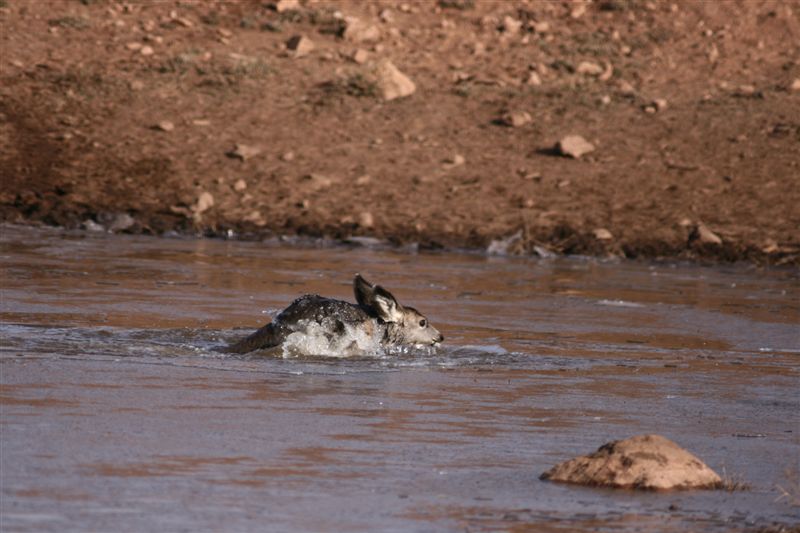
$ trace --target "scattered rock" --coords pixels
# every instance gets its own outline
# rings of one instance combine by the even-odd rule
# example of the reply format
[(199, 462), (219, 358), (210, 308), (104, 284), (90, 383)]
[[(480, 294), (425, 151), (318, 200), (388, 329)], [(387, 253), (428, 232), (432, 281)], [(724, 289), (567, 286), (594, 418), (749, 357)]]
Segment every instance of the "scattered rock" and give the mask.
[(233, 158), (237, 158), (243, 161), (247, 160), (258, 155), (262, 152), (261, 148), (237, 143), (234, 147), (234, 149), (226, 153), (227, 156)]
[(459, 166), (465, 164), (466, 161), (464, 156), (460, 154), (455, 154), (450, 158), (444, 161), (448, 167), (454, 167)]
[(522, 230), (520, 230), (515, 233), (506, 237), (492, 240), (486, 250), (487, 255), (518, 255), (524, 252), (524, 240)]
[(540, 76), (537, 72), (533, 71), (531, 72), (530, 72), (527, 79), (525, 83), (528, 85), (533, 86), (538, 86), (542, 85), (542, 81)]
[(646, 113), (655, 114), (655, 113), (664, 111), (668, 107), (668, 103), (666, 99), (656, 99), (650, 103), (644, 106), (643, 108)]
[(199, 127), (205, 127), (210, 125), (211, 121), (207, 119), (194, 119), (193, 121), (192, 119), (192, 124)]
[(790, 86), (790, 90), (795, 92), (800, 91), (800, 78), (799, 78), (794, 79), (794, 80)]
[(355, 183), (355, 184), (359, 186), (363, 186), (369, 184), (372, 180), (371, 176), (369, 175), (363, 175), (356, 178)]
[(394, 64), (386, 58), (375, 64), (371, 71), (371, 75), (374, 79), (375, 83), (382, 98), (387, 101), (409, 96), (416, 91), (416, 85), (409, 78), (396, 68)]
[(303, 177), (304, 180), (310, 182), (312, 189), (317, 190), (327, 188), (333, 185), (334, 181), (332, 178), (319, 174), (315, 173), (311, 173), (304, 176)]
[(604, 72), (604, 68), (600, 65), (596, 63), (587, 61), (583, 61), (578, 64), (576, 71), (579, 73), (590, 76), (601, 76)]
[(285, 162), (290, 162), (294, 160), (295, 159), (295, 155), (293, 151), (287, 151), (280, 156), (280, 159)]
[(560, 155), (577, 159), (595, 150), (595, 146), (586, 140), (582, 136), (576, 135), (569, 135), (559, 140), (555, 147), (555, 151)]
[(596, 239), (601, 240), (613, 240), (613, 234), (608, 230), (604, 228), (596, 228), (593, 232)]
[(722, 487), (722, 480), (717, 474), (695, 456), (661, 435), (640, 435), (623, 440), (610, 442), (604, 445), (591, 455), (578, 457), (557, 465), (543, 474), (541, 479), (585, 485), (650, 490), (695, 489), (714, 489)]
[(598, 79), (601, 81), (608, 81), (613, 76), (614, 70), (613, 65), (609, 62), (605, 62), (605, 66), (603, 72), (599, 75)]
[(531, 29), (536, 33), (541, 34), (546, 33), (550, 31), (550, 24), (546, 21), (542, 21), (538, 22), (534, 22), (530, 24)]
[(84, 230), (92, 232), (105, 232), (105, 227), (90, 219), (86, 219), (88, 220), (83, 221), (81, 225)]
[(173, 123), (170, 121), (165, 121), (162, 121), (152, 127), (154, 129), (165, 132), (169, 132), (173, 131), (175, 127)]
[(636, 91), (634, 87), (629, 81), (621, 80), (618, 85), (618, 90), (619, 88), (620, 93), (626, 96), (631, 96), (635, 95)]
[(112, 232), (119, 232), (124, 231), (130, 228), (135, 225), (135, 220), (132, 216), (127, 213), (119, 213), (115, 214), (110, 222), (107, 226), (108, 230)]
[(345, 17), (345, 28), (342, 36), (347, 40), (353, 42), (373, 42), (379, 40), (381, 34), (378, 26), (367, 23), (356, 17)]
[(521, 21), (507, 15), (503, 19), (501, 27), (502, 31), (506, 34), (511, 35), (515, 35), (519, 33), (523, 25)]
[(698, 241), (702, 244), (721, 245), (723, 241), (719, 236), (702, 223), (698, 223), (693, 230), (689, 238), (690, 242)]
[(233, 188), (236, 192), (241, 192), (247, 189), (247, 182), (243, 179), (239, 179), (234, 183)]
[(295, 35), (286, 42), (286, 47), (294, 58), (304, 57), (314, 50), (315, 46), (312, 40), (302, 35)]
[(524, 111), (514, 111), (512, 112), (507, 112), (500, 118), (500, 122), (504, 125), (512, 127), (521, 127), (531, 123), (533, 119), (529, 113)]
[(299, 0), (280, 0), (272, 4), (276, 12), (282, 13), (288, 11), (296, 11), (301, 8)]
[(131, 42), (126, 44), (126, 48), (129, 50), (134, 51), (140, 51), (143, 45), (141, 43), (137, 42)]
[(369, 212), (364, 212), (360, 213), (358, 223), (360, 227), (367, 229), (374, 227), (374, 219), (373, 215)]
[(358, 64), (362, 64), (366, 63), (369, 58), (369, 52), (363, 49), (356, 49), (350, 57), (352, 61)]
[(132, 91), (138, 91), (143, 90), (145, 86), (143, 82), (139, 80), (134, 80), (130, 82), (129, 86)]
[(586, 10), (587, 9), (585, 4), (581, 3), (580, 3), (573, 8), (570, 13), (571, 18), (576, 19), (580, 18), (581, 17), (585, 14)]
[(199, 215), (203, 213), (209, 209), (214, 205), (214, 198), (212, 194), (204, 190), (198, 197), (196, 203), (192, 206), (192, 210), (195, 215)]
[(151, 46), (147, 45), (140, 47), (139, 53), (144, 56), (150, 56), (154, 54), (154, 50)]

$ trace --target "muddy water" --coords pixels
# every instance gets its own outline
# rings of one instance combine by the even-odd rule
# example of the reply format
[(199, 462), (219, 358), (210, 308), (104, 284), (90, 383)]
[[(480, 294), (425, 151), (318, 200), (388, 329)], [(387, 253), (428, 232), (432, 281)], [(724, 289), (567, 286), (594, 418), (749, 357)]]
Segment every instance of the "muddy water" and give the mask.
[[(800, 482), (800, 291), (797, 272), (612, 263), (584, 260), (525, 260), (451, 254), (415, 254), (360, 248), (283, 247), (278, 244), (122, 237), (5, 227), (1, 231), (0, 368), (2, 372), (1, 527), (3, 531), (202, 531), (312, 531), (615, 530), (735, 530), (800, 522), (800, 511), (782, 491)], [(299, 294), (312, 291), (349, 300), (354, 271), (386, 285), (402, 300), (422, 310), (448, 339), (438, 353), (338, 360), (226, 356), (218, 348), (252, 331)], [(696, 453), (714, 469), (748, 485), (750, 490), (663, 494), (581, 488), (539, 481), (538, 476), (556, 462), (593, 450), (606, 441), (658, 431)]]

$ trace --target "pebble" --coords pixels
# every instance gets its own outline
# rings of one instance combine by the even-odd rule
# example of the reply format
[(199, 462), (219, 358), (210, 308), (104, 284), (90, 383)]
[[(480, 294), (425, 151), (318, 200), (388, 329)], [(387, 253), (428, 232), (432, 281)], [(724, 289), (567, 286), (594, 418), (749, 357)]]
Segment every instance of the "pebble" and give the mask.
[(355, 183), (355, 184), (359, 186), (363, 186), (369, 184), (372, 180), (371, 176), (369, 175), (363, 175), (356, 178)]
[(794, 80), (790, 86), (790, 90), (795, 92), (800, 91), (800, 78), (799, 78), (794, 79)]
[(137, 42), (131, 42), (126, 44), (126, 48), (129, 50), (133, 51), (137, 51), (141, 50), (143, 45), (141, 43)]
[(262, 150), (258, 147), (237, 143), (232, 150), (225, 154), (232, 158), (237, 158), (243, 161), (247, 160), (260, 154)]
[(247, 182), (243, 179), (239, 179), (234, 183), (233, 188), (236, 192), (241, 192), (247, 189)]
[(533, 29), (535, 33), (540, 33), (538, 34), (546, 33), (550, 31), (550, 24), (546, 21), (539, 22), (535, 22), (531, 24), (531, 28)]
[(524, 111), (512, 111), (514, 112), (509, 112), (503, 115), (500, 120), (504, 125), (517, 128), (517, 127), (521, 127), (531, 123), (533, 119), (529, 113)]
[(147, 45), (144, 46), (143, 45), (139, 51), (141, 55), (146, 56), (150, 56), (154, 54), (154, 50), (151, 46)]
[(116, 214), (111, 222), (108, 226), (108, 230), (112, 232), (117, 232), (124, 231), (132, 227), (136, 223), (133, 217), (127, 213), (120, 213)]
[(613, 234), (608, 230), (604, 228), (596, 228), (593, 232), (596, 239), (601, 240), (613, 240)]
[(585, 485), (645, 490), (696, 489), (713, 489), (720, 488), (722, 484), (721, 478), (698, 458), (665, 437), (651, 434), (635, 436), (627, 439), (607, 443), (590, 455), (577, 457), (559, 464), (541, 475), (541, 479)]
[(464, 156), (460, 154), (455, 154), (450, 158), (445, 161), (447, 165), (453, 167), (463, 165), (466, 161)]
[(358, 64), (362, 64), (366, 63), (369, 58), (369, 51), (362, 49), (356, 49), (350, 57), (352, 61)]
[(372, 75), (383, 100), (388, 101), (409, 96), (416, 91), (416, 86), (413, 81), (400, 71), (397, 68), (392, 62), (387, 59), (383, 59), (372, 68)]
[(294, 58), (298, 58), (306, 56), (314, 50), (315, 46), (312, 40), (302, 35), (295, 35), (286, 42), (286, 46)]
[(289, 162), (293, 161), (295, 158), (295, 153), (291, 151), (287, 151), (280, 156), (281, 161)]
[(169, 132), (173, 131), (175, 127), (173, 123), (170, 121), (166, 121), (166, 120), (160, 122), (154, 126), (154, 130), (155, 129), (165, 132)]
[(536, 72), (530, 72), (527, 79), (525, 83), (530, 86), (540, 86), (542, 85), (542, 81), (540, 75)]
[(309, 181), (314, 189), (321, 189), (330, 187), (333, 183), (334, 180), (328, 177), (321, 174), (316, 173), (313, 173), (303, 176), (303, 180)]
[(356, 17), (346, 17), (345, 22), (346, 26), (343, 35), (346, 40), (353, 42), (372, 42), (380, 40), (380, 30), (377, 26), (367, 23)]
[(138, 80), (134, 80), (130, 82), (129, 86), (132, 91), (139, 91), (143, 89), (144, 89), (145, 85), (142, 81)]
[(299, 0), (280, 0), (276, 2), (275, 1), (274, 6), (275, 10), (280, 13), (295, 10), (299, 10), (301, 6), (300, 5)]
[(604, 72), (604, 68), (600, 65), (596, 63), (587, 61), (581, 61), (576, 69), (578, 73), (590, 76), (601, 76)]
[(586, 140), (582, 136), (576, 135), (568, 135), (557, 142), (555, 149), (560, 155), (577, 159), (595, 150), (595, 146)]
[(624, 80), (620, 80), (618, 87), (620, 93), (626, 96), (630, 96), (635, 95), (636, 91), (634, 87), (630, 82)]
[(523, 25), (521, 21), (507, 15), (503, 19), (502, 24), (502, 28), (503, 32), (509, 35), (515, 35), (519, 33)]
[(723, 241), (721, 238), (702, 223), (699, 223), (694, 229), (692, 237), (690, 237), (690, 240), (699, 240), (701, 243), (706, 244), (721, 245)]
[(374, 217), (370, 212), (366, 211), (361, 213), (360, 212), (358, 224), (363, 228), (368, 229), (374, 227)]
[(214, 204), (214, 198), (212, 194), (204, 190), (199, 196), (194, 206), (192, 207), (192, 211), (196, 214), (201, 214), (211, 208)]

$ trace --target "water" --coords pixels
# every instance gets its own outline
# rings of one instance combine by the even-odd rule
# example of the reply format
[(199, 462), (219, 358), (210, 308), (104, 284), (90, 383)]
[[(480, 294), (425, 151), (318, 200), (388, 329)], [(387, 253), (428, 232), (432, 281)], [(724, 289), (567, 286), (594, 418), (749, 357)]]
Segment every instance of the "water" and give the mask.
[[(4, 226), (0, 228), (2, 417), (0, 530), (7, 531), (208, 531), (484, 531), (533, 529), (539, 531), (739, 530), (800, 522), (800, 288), (797, 271), (661, 266), (587, 260), (534, 260), (451, 254), (414, 254), (362, 248), (283, 247), (275, 244), (112, 236)], [(400, 300), (421, 310), (448, 340), (436, 353), (414, 351), (359, 358), (230, 356), (219, 349), (251, 332), (302, 293), (312, 292), (352, 301), (351, 280), (356, 271), (392, 290)], [(539, 481), (538, 476), (557, 462), (592, 451), (605, 442), (643, 433), (661, 433), (690, 450), (723, 475), (749, 484), (749, 491), (650, 493), (583, 488)]]

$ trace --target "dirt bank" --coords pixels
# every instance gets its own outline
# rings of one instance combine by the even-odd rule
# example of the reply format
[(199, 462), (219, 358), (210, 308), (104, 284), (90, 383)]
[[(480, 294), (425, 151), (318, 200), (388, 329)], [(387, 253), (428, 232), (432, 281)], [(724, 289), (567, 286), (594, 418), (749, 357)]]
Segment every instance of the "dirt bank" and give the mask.
[[(494, 240), (517, 235), (500, 249), (524, 253), (544, 251), (637, 257), (674, 257), (800, 264), (800, 63), (800, 2), (650, 2), (627, 0), (584, 2), (306, 2), (145, 2), (0, 0), (2, 56), (0, 63), (0, 215), (1, 219), (133, 232), (193, 231), (209, 234), (367, 236), (431, 246), (486, 247)], [(414, 84), (400, 83), (410, 95), (389, 100), (376, 73), (381, 60), (389, 60)], [(581, 135), (596, 148), (579, 159), (559, 156), (551, 147), (569, 134)]]

